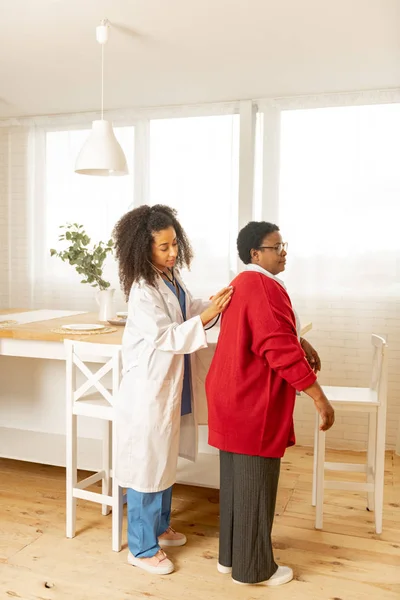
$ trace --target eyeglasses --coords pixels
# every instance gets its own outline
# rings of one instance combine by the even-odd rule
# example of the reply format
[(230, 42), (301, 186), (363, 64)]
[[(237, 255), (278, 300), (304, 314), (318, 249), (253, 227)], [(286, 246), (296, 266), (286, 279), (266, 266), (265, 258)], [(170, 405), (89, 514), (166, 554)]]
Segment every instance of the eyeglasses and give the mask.
[(280, 243), (274, 246), (260, 246), (259, 249), (271, 249), (275, 250), (278, 255), (282, 254), (283, 251), (287, 252), (288, 247), (288, 243), (286, 242), (284, 243)]

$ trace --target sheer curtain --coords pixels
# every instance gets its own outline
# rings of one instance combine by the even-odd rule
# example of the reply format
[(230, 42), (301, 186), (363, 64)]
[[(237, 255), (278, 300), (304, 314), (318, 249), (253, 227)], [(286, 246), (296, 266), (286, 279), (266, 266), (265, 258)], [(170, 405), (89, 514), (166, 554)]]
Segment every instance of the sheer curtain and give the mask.
[(230, 271), (230, 254), (236, 255), (235, 247), (238, 200), (239, 115), (234, 115), (215, 116), (152, 120), (150, 124), (150, 204), (162, 203), (177, 208), (179, 218), (194, 248), (195, 256), (191, 271), (183, 274), (193, 293), (206, 297), (229, 283)]
[[(334, 385), (368, 385), (370, 374), (370, 334), (375, 333), (387, 336), (390, 347), (388, 446), (395, 447), (400, 409), (399, 359), (400, 355), (400, 237), (398, 233), (400, 218), (400, 104), (394, 104), (282, 111), (281, 134), (279, 223), (284, 239), (289, 242), (288, 264), (284, 277), (296, 308), (302, 317), (314, 323), (310, 337), (322, 356), (323, 366), (321, 382)], [(339, 444), (356, 445), (366, 438), (366, 421), (361, 417), (354, 423), (350, 417), (340, 417), (352, 433), (338, 426), (329, 436)], [(300, 403), (296, 417), (301, 420), (310, 407)], [(345, 430), (346, 443), (341, 438)]]
[[(72, 266), (50, 255), (50, 248), (62, 249), (66, 244), (58, 240), (61, 225), (68, 223), (77, 223), (83, 225), (93, 244), (102, 241), (106, 242), (110, 239), (113, 227), (122, 214), (132, 207), (134, 199), (134, 127), (114, 127), (115, 134), (124, 150), (128, 163), (129, 175), (122, 177), (109, 177), (83, 176), (74, 173), (74, 165), (80, 149), (89, 134), (89, 130), (53, 131), (47, 132), (45, 140), (44, 187), (44, 214), (41, 219), (42, 235), (39, 241), (40, 249), (37, 262), (38, 266), (35, 287), (36, 306), (94, 309), (94, 290), (88, 285), (80, 284), (82, 277), (77, 274)], [(116, 263), (113, 258), (108, 258), (104, 268), (104, 277), (119, 291), (119, 286)], [(121, 305), (122, 297), (117, 291), (117, 300)]]
[(400, 291), (399, 271), (400, 241), (398, 226), (400, 215), (400, 173), (397, 160), (400, 155), (400, 104), (389, 105), (365, 106), (288, 111), (282, 112), (281, 141), (281, 164), (279, 220), (285, 235), (290, 242), (291, 259), (288, 269), (288, 277), (293, 289), (312, 294), (328, 293), (335, 295), (359, 293), (375, 295), (384, 293), (398, 295)]

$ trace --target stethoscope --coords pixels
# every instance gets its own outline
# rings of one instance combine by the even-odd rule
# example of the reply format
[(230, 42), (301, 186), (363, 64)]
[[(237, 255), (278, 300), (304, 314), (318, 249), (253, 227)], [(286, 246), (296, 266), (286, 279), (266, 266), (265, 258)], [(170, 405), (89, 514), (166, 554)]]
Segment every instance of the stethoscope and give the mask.
[[(174, 286), (177, 292), (178, 300), (180, 296), (180, 286), (174, 274), (173, 268), (168, 270), (171, 276), (171, 277), (164, 271), (157, 268), (154, 264), (150, 262), (150, 263), (153, 268), (161, 277), (165, 276), (168, 281)], [(204, 327), (204, 330), (207, 331), (211, 329), (219, 322), (221, 314), (218, 315), (213, 323), (207, 327)]]

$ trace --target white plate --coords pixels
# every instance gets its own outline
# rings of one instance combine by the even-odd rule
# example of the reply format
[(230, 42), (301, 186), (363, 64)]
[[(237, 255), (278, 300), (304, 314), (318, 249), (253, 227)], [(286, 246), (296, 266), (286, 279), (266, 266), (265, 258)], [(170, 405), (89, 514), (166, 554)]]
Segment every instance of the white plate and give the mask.
[(126, 318), (128, 317), (128, 312), (126, 311), (127, 312), (123, 311), (121, 311), (116, 313), (116, 316)]
[(62, 328), (63, 329), (71, 331), (87, 331), (100, 330), (105, 328), (105, 326), (100, 324), (69, 324), (67, 325), (63, 325)]

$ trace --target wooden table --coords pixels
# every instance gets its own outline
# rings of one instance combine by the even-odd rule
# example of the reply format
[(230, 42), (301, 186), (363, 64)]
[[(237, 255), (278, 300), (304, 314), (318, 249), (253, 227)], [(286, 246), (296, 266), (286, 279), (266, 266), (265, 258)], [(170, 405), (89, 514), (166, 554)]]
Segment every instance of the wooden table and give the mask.
[[(101, 324), (109, 325), (99, 321), (95, 313), (84, 313), (82, 314), (22, 324), (11, 325), (6, 327), (0, 327), (0, 355), (53, 359), (65, 360), (63, 343), (64, 339), (72, 339), (103, 344), (121, 344), (124, 327), (116, 327), (117, 331), (112, 333), (92, 335), (61, 334), (51, 331), (60, 328), (64, 325), (78, 323)], [(23, 309), (10, 309), (0, 311), (0, 321), (3, 314), (16, 314), (24, 312), (36, 312)]]

